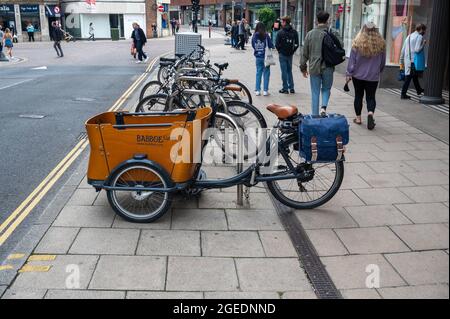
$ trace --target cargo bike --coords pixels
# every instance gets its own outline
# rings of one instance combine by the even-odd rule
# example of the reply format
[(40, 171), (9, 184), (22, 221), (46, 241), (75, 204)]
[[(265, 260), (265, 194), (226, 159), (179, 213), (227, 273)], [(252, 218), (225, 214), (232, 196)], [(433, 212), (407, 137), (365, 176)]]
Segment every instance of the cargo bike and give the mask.
[[(214, 103), (210, 106), (196, 109), (175, 110), (170, 112), (146, 113), (108, 112), (93, 117), (85, 123), (91, 147), (88, 171), (88, 183), (98, 191), (105, 190), (110, 204), (115, 212), (128, 221), (142, 223), (153, 222), (165, 214), (169, 209), (174, 195), (180, 192), (195, 194), (202, 190), (225, 188), (241, 185), (251, 187), (263, 182), (272, 195), (283, 204), (296, 209), (311, 209), (325, 204), (339, 191), (344, 175), (344, 146), (348, 141), (348, 125), (343, 117), (314, 118), (300, 115), (296, 107), (273, 105), (268, 106), (268, 110), (276, 115), (278, 120), (276, 135), (268, 134), (266, 144), (268, 149), (276, 151), (274, 164), (269, 163), (269, 156), (259, 158), (240, 173), (230, 178), (213, 180), (207, 179), (202, 168), (201, 154), (208, 143), (207, 139), (195, 137), (214, 126), (215, 119), (219, 117), (230, 119), (228, 115), (217, 112), (217, 108)], [(180, 148), (188, 143), (191, 150), (186, 161), (186, 155)], [(326, 120), (329, 128), (321, 122)]]

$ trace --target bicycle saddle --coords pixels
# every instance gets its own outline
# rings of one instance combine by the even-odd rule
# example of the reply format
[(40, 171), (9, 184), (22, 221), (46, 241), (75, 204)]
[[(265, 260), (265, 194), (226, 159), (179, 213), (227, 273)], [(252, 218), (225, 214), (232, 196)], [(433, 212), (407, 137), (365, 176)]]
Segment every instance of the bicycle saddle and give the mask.
[(267, 110), (268, 110), (274, 114), (281, 120), (285, 120), (298, 114), (298, 108), (295, 106), (283, 106), (275, 104), (271, 104), (267, 106)]
[(169, 66), (172, 66), (173, 64), (174, 63), (162, 61), (158, 64), (163, 67)]
[(221, 64), (215, 63), (214, 65), (218, 68), (220, 69), (218, 70), (226, 70), (228, 68), (229, 64), (230, 63), (225, 63)]
[(184, 56), (186, 55), (181, 53), (176, 53), (175, 56), (179, 58), (183, 57)]
[(177, 62), (177, 59), (175, 58), (167, 58), (161, 57), (160, 60), (160, 62), (169, 62), (173, 63)]

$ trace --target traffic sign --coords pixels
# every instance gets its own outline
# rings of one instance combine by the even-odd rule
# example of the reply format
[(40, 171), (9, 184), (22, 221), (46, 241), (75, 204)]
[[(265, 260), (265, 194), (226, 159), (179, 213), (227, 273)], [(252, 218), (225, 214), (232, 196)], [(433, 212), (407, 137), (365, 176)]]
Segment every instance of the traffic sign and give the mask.
[(158, 11), (160, 12), (164, 12), (164, 6), (163, 5), (159, 5), (158, 7)]

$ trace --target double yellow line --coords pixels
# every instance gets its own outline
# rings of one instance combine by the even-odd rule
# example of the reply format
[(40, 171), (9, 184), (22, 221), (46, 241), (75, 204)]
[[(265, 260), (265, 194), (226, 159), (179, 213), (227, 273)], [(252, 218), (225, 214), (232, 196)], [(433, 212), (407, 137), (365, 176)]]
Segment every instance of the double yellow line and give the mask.
[[(0, 248), (15, 230), (31, 212), (42, 199), (79, 156), (88, 145), (88, 139), (84, 138), (72, 149), (34, 190), (0, 226)], [(108, 111), (117, 111), (147, 76), (149, 71), (153, 68), (159, 58), (159, 55), (150, 63), (146, 70), (114, 104)]]

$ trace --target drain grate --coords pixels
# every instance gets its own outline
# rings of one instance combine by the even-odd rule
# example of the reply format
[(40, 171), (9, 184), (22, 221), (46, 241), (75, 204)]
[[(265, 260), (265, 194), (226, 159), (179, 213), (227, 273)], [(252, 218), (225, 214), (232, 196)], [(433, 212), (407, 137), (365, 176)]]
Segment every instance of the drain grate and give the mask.
[(19, 118), (36, 119), (41, 119), (45, 118), (45, 115), (28, 114), (23, 114), (19, 115)]
[(266, 188), (268, 194), (271, 199), (274, 206), (296, 250), (303, 267), (314, 289), (316, 294), (319, 299), (341, 299), (343, 298), (340, 292), (336, 287), (321, 261), (314, 247), (301, 223), (292, 210), (275, 199)]

